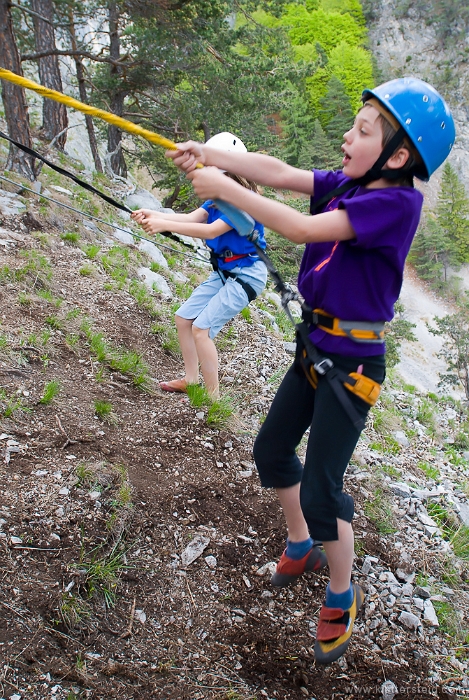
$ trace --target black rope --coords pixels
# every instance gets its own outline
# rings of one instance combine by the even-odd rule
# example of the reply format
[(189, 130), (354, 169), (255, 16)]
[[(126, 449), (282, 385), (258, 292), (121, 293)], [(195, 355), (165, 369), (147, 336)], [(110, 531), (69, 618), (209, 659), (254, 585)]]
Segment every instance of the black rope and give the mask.
[[(72, 173), (50, 161), (33, 149), (26, 146), (16, 141), (0, 131), (0, 137), (5, 139), (31, 156), (40, 160), (52, 169), (70, 179), (87, 190), (98, 196), (113, 206), (121, 210), (131, 214), (132, 210), (122, 203), (107, 195), (85, 181), (79, 178)], [(260, 259), (264, 262), (270, 275), (275, 283), (275, 290), (281, 294), (282, 298), (282, 304), (293, 323), (294, 323), (287, 306), (288, 302), (298, 298), (292, 290), (283, 280), (270, 259), (265, 252), (255, 241), (251, 241), (255, 247)], [(174, 240), (183, 245), (192, 249), (191, 245), (181, 240), (170, 231), (159, 232), (163, 236)], [(79, 213), (84, 214), (84, 212), (80, 212), (72, 207), (63, 204), (54, 200), (50, 200)], [(146, 238), (132, 232), (131, 235), (146, 241), (153, 242)], [(106, 222), (90, 215), (86, 214), (89, 218), (93, 218), (104, 223)], [(24, 189), (33, 193), (38, 194), (32, 190), (23, 186)], [(40, 196), (47, 197), (39, 194)]]
[[(0, 175), (0, 179), (18, 187), (25, 191), (29, 192), (34, 195), (52, 202), (62, 207), (93, 220), (117, 230), (121, 231), (135, 238), (154, 244), (156, 243), (150, 239), (128, 230), (83, 211), (81, 211), (73, 207), (48, 196), (39, 193), (21, 184), (2, 175)], [(196, 260), (205, 264), (209, 264), (209, 261), (204, 256), (198, 257), (159, 243), (158, 247), (164, 248), (180, 255)]]
[[(5, 139), (21, 150), (35, 158), (40, 160), (52, 169), (70, 179), (85, 189), (95, 194), (108, 203), (116, 208), (132, 215), (132, 210), (124, 204), (109, 196), (67, 170), (59, 166), (47, 159), (36, 151), (16, 141), (7, 135), (0, 131), (0, 137)], [(159, 234), (180, 243), (186, 247), (192, 248), (191, 245), (179, 239), (176, 235), (169, 231), (164, 231)]]

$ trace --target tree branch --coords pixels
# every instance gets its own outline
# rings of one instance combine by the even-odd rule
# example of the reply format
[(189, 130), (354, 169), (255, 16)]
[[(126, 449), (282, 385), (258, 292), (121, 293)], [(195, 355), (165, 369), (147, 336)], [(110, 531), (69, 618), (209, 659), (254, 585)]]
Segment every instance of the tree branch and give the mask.
[[(128, 68), (132, 68), (140, 64), (141, 62), (123, 63), (123, 59), (128, 58), (128, 55), (116, 60), (109, 58), (97, 56), (88, 52), (80, 51), (69, 51), (54, 49), (56, 50), (45, 51), (29, 54), (23, 54), (21, 57), (21, 61), (33, 60), (37, 60), (44, 57), (53, 55), (62, 56), (78, 56), (87, 58), (93, 61), (111, 64), (119, 67)], [(158, 63), (155, 67), (162, 68)]]

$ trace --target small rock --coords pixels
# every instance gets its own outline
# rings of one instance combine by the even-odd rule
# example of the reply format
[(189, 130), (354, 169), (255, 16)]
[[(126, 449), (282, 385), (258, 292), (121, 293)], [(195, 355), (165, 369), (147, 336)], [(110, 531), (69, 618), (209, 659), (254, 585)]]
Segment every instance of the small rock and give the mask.
[(15, 536), (11, 536), (10, 539), (11, 546), (12, 545), (18, 545), (22, 544), (22, 539), (19, 537)]
[(381, 687), (381, 693), (383, 697), (383, 700), (392, 700), (398, 692), (398, 687), (390, 680), (386, 680)]
[(272, 561), (263, 565), (256, 571), (256, 575), (259, 576), (263, 576), (267, 574), (271, 575), (272, 576), (275, 572), (277, 567), (277, 563)]
[(439, 623), (437, 615), (432, 603), (429, 599), (424, 601), (424, 605), (423, 618), (425, 622), (429, 625), (433, 627), (439, 627)]
[(402, 482), (397, 482), (395, 483), (390, 483), (389, 486), (392, 491), (397, 495), (405, 498), (409, 498), (411, 494), (410, 487), (406, 483)]
[(407, 628), (412, 630), (416, 630), (420, 624), (420, 620), (417, 616), (412, 613), (406, 611), (402, 611), (398, 619), (401, 623), (403, 625)]
[(49, 186), (54, 190), (60, 193), (65, 194), (69, 196), (73, 196), (73, 193), (69, 190), (60, 186), (53, 185)]
[(139, 609), (136, 609), (138, 610), (135, 610), (135, 617), (141, 624), (145, 624), (147, 618), (146, 614), (143, 610)]
[(90, 500), (95, 501), (100, 497), (101, 493), (98, 491), (93, 491), (89, 493), (89, 496)]
[(185, 568), (195, 561), (203, 552), (210, 543), (210, 538), (199, 534), (197, 534), (181, 554), (181, 564), (182, 568)]
[(215, 556), (210, 555), (206, 557), (205, 556), (205, 561), (208, 567), (213, 570), (215, 569), (217, 565), (217, 560)]
[(70, 490), (66, 487), (64, 487), (59, 490), (59, 495), (68, 495), (70, 492)]
[(404, 447), (408, 447), (410, 443), (406, 435), (403, 431), (394, 431), (394, 436), (396, 440), (400, 445)]

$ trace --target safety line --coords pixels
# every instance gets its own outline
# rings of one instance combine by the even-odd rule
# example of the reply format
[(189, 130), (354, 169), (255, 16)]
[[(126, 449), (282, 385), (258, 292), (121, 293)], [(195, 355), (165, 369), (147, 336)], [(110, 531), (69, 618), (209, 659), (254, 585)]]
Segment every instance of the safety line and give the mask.
[[(31, 189), (0, 174), (0, 179), (3, 180), (37, 196), (52, 202), (62, 207), (86, 217), (90, 219), (94, 220), (139, 239), (143, 240), (181, 255), (206, 264), (210, 264), (208, 260), (202, 257), (198, 257), (170, 247), (160, 243), (157, 244), (152, 240), (114, 224), (75, 208), (50, 197), (44, 194), (39, 193)], [(185, 244), (182, 240), (181, 244)]]
[(50, 168), (72, 180), (85, 189), (97, 195), (104, 200), (115, 207), (120, 209), (128, 213), (132, 213), (132, 210), (125, 205), (119, 202), (113, 198), (107, 195), (85, 181), (79, 178), (69, 171), (57, 165), (43, 156), (35, 150), (13, 139), (9, 136), (0, 131), (0, 137), (8, 141), (29, 155), (36, 159), (40, 160)]
[[(70, 179), (88, 191), (98, 196), (109, 204), (117, 208), (130, 214), (133, 212), (130, 208), (96, 188), (69, 171), (57, 165), (43, 156), (35, 150), (24, 145), (0, 131), (0, 137), (15, 145), (19, 149), (40, 160), (52, 169)], [(174, 240), (191, 249), (192, 246), (179, 239), (176, 235), (169, 231), (163, 231), (159, 233), (164, 237)]]

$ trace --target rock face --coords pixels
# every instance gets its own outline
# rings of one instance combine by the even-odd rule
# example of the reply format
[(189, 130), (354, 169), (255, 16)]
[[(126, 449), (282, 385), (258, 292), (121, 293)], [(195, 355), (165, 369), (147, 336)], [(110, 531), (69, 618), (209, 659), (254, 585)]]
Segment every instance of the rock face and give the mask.
[[(426, 18), (410, 7), (404, 17), (398, 0), (380, 0), (374, 4), (374, 18), (369, 29), (371, 47), (384, 80), (405, 76), (413, 76), (418, 77), (432, 84), (442, 93), (449, 103), (455, 119), (457, 136), (455, 145), (450, 156), (450, 161), (464, 181), (467, 187), (469, 183), (469, 163), (466, 157), (466, 153), (469, 147), (469, 126), (467, 120), (468, 103), (467, 98), (468, 77), (464, 52), (466, 44), (463, 38), (453, 46), (444, 46), (436, 34), (436, 24), (426, 23)], [(437, 172), (429, 184), (422, 187), (427, 200), (431, 206), (435, 203), (438, 191), (439, 172)], [(450, 79), (444, 68), (451, 65)]]

